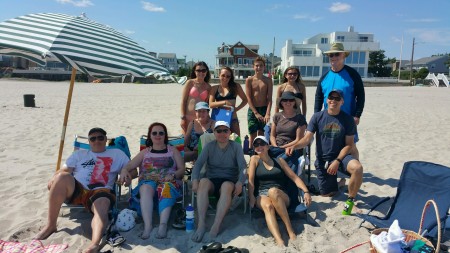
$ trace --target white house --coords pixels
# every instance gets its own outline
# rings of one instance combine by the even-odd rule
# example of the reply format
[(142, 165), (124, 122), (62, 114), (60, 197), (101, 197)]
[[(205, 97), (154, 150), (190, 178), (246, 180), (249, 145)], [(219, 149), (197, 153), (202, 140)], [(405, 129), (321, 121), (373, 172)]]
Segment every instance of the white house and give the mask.
[(345, 63), (357, 70), (362, 77), (367, 77), (369, 56), (369, 52), (381, 50), (379, 42), (374, 42), (374, 34), (354, 32), (353, 26), (350, 26), (346, 32), (338, 31), (330, 33), (321, 33), (307, 39), (301, 44), (292, 43), (292, 40), (287, 40), (285, 45), (281, 51), (281, 70), (283, 71), (290, 66), (297, 66), (300, 70), (302, 77), (319, 78), (323, 74), (330, 69), (329, 59), (323, 53), (329, 50), (332, 43), (337, 42), (343, 43), (345, 50), (350, 51), (350, 55), (346, 59)]
[(177, 72), (179, 68), (177, 59), (175, 53), (159, 53), (158, 58), (161, 62), (163, 66), (164, 67), (172, 73), (176, 73)]

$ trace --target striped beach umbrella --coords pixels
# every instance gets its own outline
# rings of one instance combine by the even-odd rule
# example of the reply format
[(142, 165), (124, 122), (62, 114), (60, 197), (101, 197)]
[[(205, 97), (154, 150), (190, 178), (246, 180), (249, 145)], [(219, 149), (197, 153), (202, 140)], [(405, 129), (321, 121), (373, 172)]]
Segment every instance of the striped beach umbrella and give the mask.
[(114, 77), (128, 75), (142, 78), (153, 74), (156, 78), (167, 75), (168, 71), (163, 67), (159, 61), (143, 48), (127, 37), (108, 26), (100, 24), (89, 19), (84, 16), (71, 16), (62, 14), (42, 13), (22, 16), (5, 21), (0, 23), (0, 54), (18, 56), (25, 58), (44, 66), (50, 61), (57, 61), (65, 63), (72, 67), (72, 73), (64, 120), (57, 165), (57, 171), (60, 166), (73, 88), (75, 77), (77, 70), (94, 77)]

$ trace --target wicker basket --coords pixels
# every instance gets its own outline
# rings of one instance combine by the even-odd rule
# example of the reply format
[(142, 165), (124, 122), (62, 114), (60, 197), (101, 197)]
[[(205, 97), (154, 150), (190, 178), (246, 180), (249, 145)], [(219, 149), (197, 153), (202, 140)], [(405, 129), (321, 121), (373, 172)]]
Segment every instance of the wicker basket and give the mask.
[[(405, 242), (409, 242), (413, 240), (422, 240), (427, 245), (433, 248), (434, 252), (438, 253), (440, 249), (441, 233), (441, 225), (437, 205), (434, 200), (428, 200), (425, 205), (423, 210), (418, 233), (408, 230), (401, 230), (405, 236)], [(437, 220), (438, 233), (437, 244), (436, 249), (433, 245), (429, 240), (425, 238), (420, 235), (422, 228), (426, 212), (431, 204), (435, 207), (434, 208)], [(355, 245), (340, 252), (341, 253), (348, 252), (353, 249), (365, 244), (368, 243), (370, 244), (369, 253), (378, 253), (378, 251), (374, 248), (370, 240)], [(384, 231), (388, 232), (388, 228), (380, 228), (372, 231), (372, 234), (377, 235)]]
[[(424, 243), (433, 248), (433, 251), (435, 251), (435, 248), (431, 242), (427, 239), (421, 236), (417, 233), (409, 230), (402, 230), (402, 231), (405, 236), (405, 241), (408, 242), (415, 240), (422, 240)], [(389, 232), (387, 228), (379, 228), (381, 229), (376, 229), (372, 231), (373, 236), (374, 235), (378, 235), (383, 231)], [(378, 253), (378, 251), (373, 246), (371, 242), (370, 243), (370, 247), (369, 252), (372, 253)]]

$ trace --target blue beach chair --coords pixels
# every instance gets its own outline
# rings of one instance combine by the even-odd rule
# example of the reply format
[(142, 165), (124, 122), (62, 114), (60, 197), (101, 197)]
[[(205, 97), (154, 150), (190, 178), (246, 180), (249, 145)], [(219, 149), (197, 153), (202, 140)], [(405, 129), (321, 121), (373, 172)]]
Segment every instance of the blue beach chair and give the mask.
[[(396, 218), (401, 228), (413, 231), (419, 231), (422, 209), (426, 202), (431, 199), (435, 201), (438, 207), (439, 219), (445, 228), (445, 222), (449, 222), (448, 212), (450, 207), (450, 168), (445, 166), (423, 161), (409, 161), (404, 164), (398, 185), (395, 198), (387, 197), (378, 202), (369, 210), (367, 214), (355, 214), (364, 220), (360, 223), (360, 227), (366, 220), (378, 228), (388, 228)], [(437, 227), (437, 219), (432, 215), (427, 215), (424, 220), (422, 228), (425, 236), (434, 237), (437, 233), (437, 229), (443, 229)], [(370, 213), (383, 203), (389, 200), (393, 200), (392, 204), (387, 214), (383, 217), (372, 216)]]

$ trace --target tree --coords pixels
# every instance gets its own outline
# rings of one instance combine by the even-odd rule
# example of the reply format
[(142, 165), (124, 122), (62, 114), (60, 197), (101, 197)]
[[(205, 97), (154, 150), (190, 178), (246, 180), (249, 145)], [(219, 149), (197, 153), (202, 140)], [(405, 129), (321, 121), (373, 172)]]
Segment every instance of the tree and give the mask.
[(370, 73), (375, 77), (389, 77), (391, 74), (391, 69), (389, 65), (393, 60), (395, 63), (395, 58), (391, 59), (386, 59), (385, 52), (384, 50), (378, 50), (380, 51), (376, 51), (370, 52), (369, 56), (369, 60), (368, 73)]
[(419, 79), (425, 79), (429, 72), (430, 71), (426, 68), (421, 68), (418, 72), (414, 73), (414, 78)]

